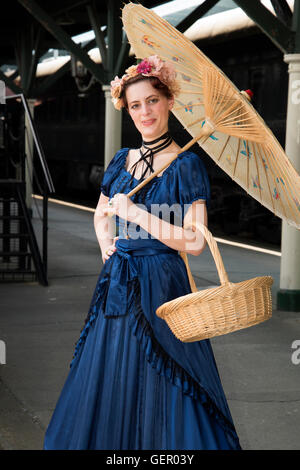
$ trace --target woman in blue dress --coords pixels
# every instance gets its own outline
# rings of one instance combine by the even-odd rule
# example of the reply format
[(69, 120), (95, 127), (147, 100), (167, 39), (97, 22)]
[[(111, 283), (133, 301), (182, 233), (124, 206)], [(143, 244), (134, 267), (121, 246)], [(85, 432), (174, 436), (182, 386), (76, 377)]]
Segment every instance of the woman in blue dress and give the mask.
[[(117, 109), (126, 108), (142, 137), (141, 149), (122, 148), (113, 157), (103, 177), (99, 202), (95, 212), (95, 228), (104, 264), (99, 276), (85, 323), (76, 346), (70, 370), (45, 435), (44, 449), (165, 450), (241, 450), (238, 438), (222, 386), (209, 339), (185, 344), (175, 337), (165, 322), (156, 315), (156, 309), (165, 302), (191, 292), (186, 266), (179, 252), (198, 255), (204, 250), (206, 242), (202, 235), (190, 229), (184, 229), (183, 225), (193, 220), (198, 220), (207, 225), (207, 208), (210, 203), (210, 186), (205, 167), (199, 156), (189, 151), (183, 152), (131, 198), (126, 195), (147, 176), (164, 165), (180, 149), (168, 132), (168, 119), (178, 88), (172, 65), (160, 60), (158, 56), (151, 56), (136, 66), (130, 67), (120, 80), (117, 76), (111, 84), (113, 102)], [(109, 229), (113, 214), (118, 230), (118, 237)]]

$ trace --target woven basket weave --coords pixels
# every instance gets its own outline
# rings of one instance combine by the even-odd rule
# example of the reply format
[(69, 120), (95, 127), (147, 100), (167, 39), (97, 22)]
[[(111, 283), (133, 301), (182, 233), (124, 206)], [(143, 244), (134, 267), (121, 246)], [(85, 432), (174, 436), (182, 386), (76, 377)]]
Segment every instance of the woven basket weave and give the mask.
[(200, 223), (191, 223), (183, 228), (196, 228), (201, 231), (207, 241), (217, 268), (221, 284), (221, 286), (199, 291), (197, 289), (188, 266), (186, 254), (181, 254), (186, 263), (191, 286), (192, 293), (179, 297), (160, 306), (156, 311), (157, 316), (165, 320), (175, 336), (183, 342), (192, 342), (214, 337), (232, 332), (258, 324), (272, 317), (272, 306), (271, 287), (274, 279), (270, 276), (257, 277), (237, 283), (229, 282), (217, 244), (208, 228)]

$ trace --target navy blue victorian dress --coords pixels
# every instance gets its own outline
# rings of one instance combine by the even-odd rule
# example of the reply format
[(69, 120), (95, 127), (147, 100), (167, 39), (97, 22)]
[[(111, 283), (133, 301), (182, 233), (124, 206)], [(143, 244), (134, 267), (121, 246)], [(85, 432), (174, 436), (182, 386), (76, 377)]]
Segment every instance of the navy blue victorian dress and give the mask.
[[(209, 339), (186, 344), (180, 341), (173, 335), (165, 321), (156, 316), (156, 309), (165, 302), (191, 292), (185, 264), (179, 253), (165, 245), (141, 229), (138, 236), (137, 225), (128, 224), (129, 239), (125, 239), (124, 222), (121, 218), (116, 217), (119, 233), (116, 252), (106, 261), (99, 276), (85, 323), (76, 346), (70, 370), (45, 435), (44, 449), (165, 450), (237, 450), (241, 448), (224, 393)], [(143, 203), (150, 212), (150, 205), (174, 204), (174, 223), (184, 216), (189, 204), (198, 199), (205, 199), (209, 208), (210, 202), (210, 187), (207, 172), (200, 157), (189, 151), (185, 151), (174, 160), (160, 177), (156, 177), (131, 198), (136, 203)], [(104, 195), (111, 197), (117, 192), (127, 193), (138, 183), (125, 168), (128, 147), (117, 152), (104, 174), (101, 190)]]

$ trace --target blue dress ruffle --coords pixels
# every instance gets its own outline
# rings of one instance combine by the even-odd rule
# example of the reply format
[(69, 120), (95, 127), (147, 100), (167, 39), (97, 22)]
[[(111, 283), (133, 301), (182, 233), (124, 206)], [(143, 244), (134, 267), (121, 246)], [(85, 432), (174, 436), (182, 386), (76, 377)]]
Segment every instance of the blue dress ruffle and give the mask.
[[(128, 239), (123, 238), (125, 222), (118, 218), (119, 238), (116, 245), (117, 250), (104, 265), (98, 279), (85, 323), (76, 345), (70, 371), (56, 406), (45, 436), (44, 449), (169, 450), (227, 449), (236, 450), (241, 448), (224, 393), (209, 339), (192, 343), (182, 343), (175, 337), (165, 322), (156, 315), (156, 309), (163, 303), (191, 292), (185, 265), (179, 253), (144, 232), (144, 238)], [(151, 203), (180, 204), (182, 215), (186, 209), (185, 205), (199, 199), (206, 199), (209, 206), (210, 190), (208, 177), (204, 166), (199, 157), (191, 152), (184, 152), (167, 168), (161, 177), (156, 177), (146, 192), (137, 192), (135, 202), (144, 204), (149, 211)], [(114, 157), (104, 175), (101, 190), (106, 196), (112, 197), (121, 180), (125, 182), (124, 192), (128, 193), (132, 188), (129, 182), (130, 175), (125, 168), (126, 157), (129, 149), (121, 149)], [(131, 236), (136, 234), (136, 226), (130, 225), (126, 229)], [(179, 212), (174, 218), (179, 221)]]

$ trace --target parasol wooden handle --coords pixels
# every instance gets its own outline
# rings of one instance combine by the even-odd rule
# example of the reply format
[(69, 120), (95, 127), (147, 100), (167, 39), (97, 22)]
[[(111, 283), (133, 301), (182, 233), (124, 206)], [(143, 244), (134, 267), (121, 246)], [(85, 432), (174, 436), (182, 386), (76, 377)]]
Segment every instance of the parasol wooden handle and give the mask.
[[(193, 222), (184, 225), (183, 229), (195, 228), (199, 230), (204, 236), (208, 244), (215, 262), (217, 268), (220, 281), (222, 285), (231, 284), (229, 280), (216, 242), (211, 233), (206, 226), (199, 222)], [(197, 288), (195, 291), (195, 285), (194, 280), (190, 281), (192, 276), (187, 261), (187, 257), (184, 258), (181, 253), (180, 253), (184, 260), (186, 262), (191, 288), (193, 292), (197, 292)]]

